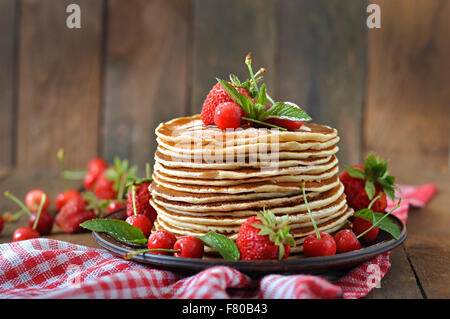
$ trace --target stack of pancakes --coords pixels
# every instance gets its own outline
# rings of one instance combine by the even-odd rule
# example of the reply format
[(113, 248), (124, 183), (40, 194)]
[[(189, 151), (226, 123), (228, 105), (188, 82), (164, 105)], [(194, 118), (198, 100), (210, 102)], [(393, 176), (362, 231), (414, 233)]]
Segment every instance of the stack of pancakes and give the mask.
[(271, 210), (277, 216), (289, 215), (291, 231), (297, 245), (291, 253), (302, 253), (302, 244), (306, 236), (315, 232), (301, 191), (304, 186), (309, 205), (319, 230), (332, 233), (344, 227), (353, 211), (347, 206), (343, 187), (338, 177), (338, 161), (335, 155), (338, 150), (337, 144), (339, 140), (336, 130), (327, 126), (310, 123), (304, 123), (299, 130), (287, 131), (246, 126), (241, 129), (223, 131), (214, 126), (205, 126), (198, 115), (192, 117), (178, 118), (159, 125), (156, 130), (158, 146), (155, 156), (155, 163), (150, 191), (152, 195), (151, 203), (158, 213), (154, 228), (168, 230), (177, 236), (190, 235), (200, 235), (212, 231), (225, 235), (235, 241), (241, 225), (245, 220), (266, 208)]

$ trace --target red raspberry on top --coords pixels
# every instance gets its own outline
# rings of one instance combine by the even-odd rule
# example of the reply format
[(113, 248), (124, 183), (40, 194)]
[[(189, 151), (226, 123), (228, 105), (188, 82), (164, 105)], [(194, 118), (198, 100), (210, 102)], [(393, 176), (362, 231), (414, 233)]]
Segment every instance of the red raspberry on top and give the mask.
[[(216, 83), (213, 87), (208, 94), (204, 102), (201, 113), (201, 119), (205, 125), (214, 125), (214, 117), (217, 106), (222, 103), (227, 102), (233, 102), (232, 99), (221, 85), (220, 83)], [(237, 87), (235, 86), (238, 92), (249, 97), (251, 97), (249, 93), (246, 89)]]

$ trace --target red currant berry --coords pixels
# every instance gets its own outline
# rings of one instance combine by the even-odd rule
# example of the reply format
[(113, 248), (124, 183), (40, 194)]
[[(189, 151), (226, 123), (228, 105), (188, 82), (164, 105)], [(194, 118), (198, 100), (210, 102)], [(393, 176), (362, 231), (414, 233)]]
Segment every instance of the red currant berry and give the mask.
[(175, 243), (173, 249), (175, 250), (179, 250), (181, 251), (174, 254), (176, 257), (193, 258), (202, 258), (204, 251), (204, 246), (200, 239), (196, 237), (190, 236), (181, 236)]
[[(39, 220), (37, 224), (36, 229), (41, 235), (47, 235), (50, 233), (53, 226), (53, 219), (52, 215), (47, 212), (46, 210), (42, 210)], [(34, 224), (37, 217), (37, 213), (33, 213), (30, 217), (29, 221), (29, 225), (31, 228)]]
[(125, 221), (131, 225), (140, 229), (146, 238), (150, 235), (153, 225), (149, 219), (146, 216), (142, 215), (133, 215), (128, 217)]
[(237, 103), (233, 102), (226, 102), (218, 105), (215, 111), (214, 118), (214, 122), (219, 128), (223, 130), (228, 129), (234, 129), (238, 128), (241, 124), (242, 116), (242, 109)]
[[(177, 240), (175, 236), (171, 233), (167, 231), (163, 230), (159, 230), (154, 232), (153, 232), (148, 239), (148, 249), (173, 249), (174, 245)], [(156, 252), (150, 252), (154, 254), (168, 255), (170, 253), (166, 252), (160, 252), (154, 251)]]
[(126, 204), (123, 202), (116, 201), (112, 201), (112, 202), (108, 204), (107, 209), (108, 212), (111, 213), (126, 207)]
[(321, 238), (317, 238), (316, 233), (309, 235), (304, 241), (303, 245), (304, 255), (308, 257), (326, 256), (335, 255), (336, 253), (336, 243), (333, 237), (327, 233), (321, 232), (320, 233)]
[[(355, 234), (357, 236), (361, 234), (371, 227), (372, 227), (372, 223), (363, 218), (357, 217), (356, 216), (353, 222), (353, 231)], [(377, 237), (379, 232), (379, 228), (378, 227), (374, 227), (369, 231), (367, 233), (360, 237), (361, 241), (365, 242), (366, 243), (370, 243), (376, 240)]]
[(13, 240), (14, 242), (24, 240), (35, 238), (39, 238), (40, 236), (39, 232), (36, 230), (30, 227), (23, 227), (15, 230), (13, 234)]
[(335, 239), (337, 252), (342, 253), (348, 252), (360, 249), (361, 245), (355, 234), (352, 230), (347, 229), (339, 231), (335, 236)]
[(61, 209), (67, 202), (76, 197), (81, 197), (80, 193), (78, 191), (71, 189), (69, 189), (57, 195), (56, 199), (55, 200), (55, 206), (58, 212), (59, 211), (62, 210)]
[[(38, 189), (35, 189), (28, 192), (25, 198), (25, 203), (28, 208), (31, 212), (37, 212), (39, 208), (41, 201), (42, 197), (44, 193), (43, 191)], [(46, 194), (47, 197), (43, 207), (44, 210), (48, 208), (50, 204), (50, 200), (48, 195)]]

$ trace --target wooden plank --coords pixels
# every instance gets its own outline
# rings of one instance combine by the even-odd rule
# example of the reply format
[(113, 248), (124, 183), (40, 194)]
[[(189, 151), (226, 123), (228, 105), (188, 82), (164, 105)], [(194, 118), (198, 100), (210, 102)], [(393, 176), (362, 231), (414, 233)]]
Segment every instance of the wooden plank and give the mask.
[(450, 65), (447, 60), (450, 55), (450, 30), (446, 24), (450, 15), (450, 3), (446, 1), (432, 1), (416, 0), (413, 5), (408, 0), (394, 1), (377, 1), (382, 10), (382, 29), (369, 31), (368, 80), (365, 131), (366, 152), (372, 151), (390, 160), (390, 170), (400, 183), (406, 184), (437, 183), (439, 188), (437, 195), (425, 208), (411, 210), (408, 222), (408, 238), (405, 244), (406, 252), (423, 290), (424, 295), (428, 298), (448, 298), (450, 294), (449, 284), (450, 252), (447, 245), (450, 234), (448, 213), (450, 185), (449, 158), (450, 125), (448, 107), (450, 92), (447, 87), (450, 80)]
[(265, 67), (268, 71), (266, 77), (269, 93), (274, 91), (275, 80), (276, 28), (275, 17), (276, 9), (275, 0), (230, 0), (226, 1), (216, 0), (203, 1), (197, 0), (194, 7), (194, 26), (193, 37), (195, 41), (193, 50), (192, 93), (190, 114), (200, 113), (205, 97), (216, 82), (216, 77), (229, 80), (229, 73), (237, 74), (241, 80), (250, 78), (244, 61), (248, 52), (253, 51), (253, 67), (255, 72), (261, 67)]
[(391, 267), (382, 280), (379, 288), (375, 288), (365, 297), (368, 299), (421, 299), (423, 298), (413, 270), (409, 262), (403, 246), (401, 246), (393, 250), (390, 256)]
[(82, 0), (76, 2), (81, 8), (81, 29), (69, 29), (66, 25), (67, 16), (66, 7), (74, 1), (67, 0), (61, 1), (45, 0), (41, 1), (23, 0), (20, 7), (19, 85), (18, 98), (18, 149), (17, 160), (19, 168), (58, 168), (56, 153), (61, 146), (66, 149), (68, 166), (84, 167), (89, 159), (98, 153), (98, 127), (101, 99), (101, 42), (103, 13), (102, 0)]
[(15, 47), (17, 2), (13, 0), (0, 1), (0, 69), (2, 73), (0, 80), (0, 108), (1, 112), (0, 121), (0, 169), (5, 169), (12, 166), (14, 161), (14, 138), (15, 102), (16, 78)]
[(189, 33), (191, 2), (173, 0), (146, 1), (142, 0), (124, 1), (115, 0), (108, 2), (106, 66), (102, 136), (102, 153), (109, 161), (116, 155), (129, 158), (131, 162), (143, 168), (147, 162), (152, 163), (156, 144), (154, 130), (158, 124), (186, 113), (190, 37)]
[(351, 2), (334, 0), (330, 1), (321, 0), (315, 1), (279, 0), (279, 16), (277, 74), (277, 96), (281, 99), (294, 102), (304, 107), (316, 122), (329, 125), (338, 129), (341, 139), (339, 157), (340, 163), (346, 165), (359, 163), (361, 159), (362, 147), (362, 134), (363, 102), (365, 91), (366, 31), (366, 5), (365, 1)]

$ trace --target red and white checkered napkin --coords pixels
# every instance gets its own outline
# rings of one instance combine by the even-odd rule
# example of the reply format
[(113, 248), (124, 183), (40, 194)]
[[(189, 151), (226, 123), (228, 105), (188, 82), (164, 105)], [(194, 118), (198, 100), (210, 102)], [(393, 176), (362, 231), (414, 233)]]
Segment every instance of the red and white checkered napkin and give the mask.
[[(358, 298), (364, 296), (379, 283), (390, 267), (389, 253), (383, 254), (355, 268), (333, 283), (317, 276), (307, 275), (266, 275), (257, 284), (250, 278), (234, 269), (221, 266), (213, 267), (190, 277), (184, 277), (172, 272), (153, 269), (143, 265), (114, 256), (105, 250), (92, 248), (49, 239), (42, 238), (0, 245), (0, 298), (176, 298), (350, 298)], [(406, 222), (409, 205), (424, 206), (436, 191), (436, 185), (428, 184), (417, 187), (403, 186), (401, 196), (403, 200), (402, 205), (394, 214)], [(394, 203), (389, 202), (389, 206), (393, 207)]]

